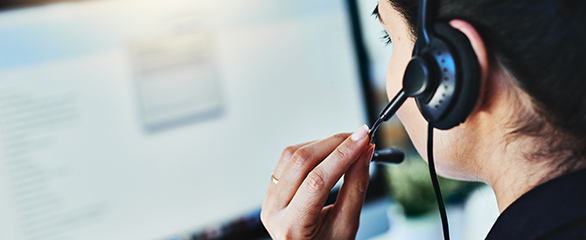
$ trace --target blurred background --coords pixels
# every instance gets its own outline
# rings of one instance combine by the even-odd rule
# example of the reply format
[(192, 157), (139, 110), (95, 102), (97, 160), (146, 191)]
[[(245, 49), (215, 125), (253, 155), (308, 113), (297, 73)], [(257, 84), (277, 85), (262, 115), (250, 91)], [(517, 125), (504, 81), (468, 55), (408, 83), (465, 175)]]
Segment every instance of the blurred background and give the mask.
[[(45, 239), (134, 239), (139, 240), (186, 239), (270, 239), (259, 220), (260, 207), (273, 170), (285, 146), (329, 136), (339, 132), (351, 132), (366, 123), (370, 125), (388, 100), (385, 92), (386, 70), (393, 46), (382, 43), (382, 27), (371, 15), (377, 0), (100, 0), (70, 1), (0, 0), (0, 240)], [(357, 239), (442, 239), (440, 221), (426, 164), (414, 150), (400, 122), (394, 119), (380, 128), (376, 141), (378, 149), (399, 145), (406, 151), (406, 162), (395, 166), (372, 165), (370, 184)], [(492, 190), (481, 184), (439, 179), (447, 202), (452, 239), (483, 239), (498, 215)], [(335, 201), (335, 188), (328, 202)]]

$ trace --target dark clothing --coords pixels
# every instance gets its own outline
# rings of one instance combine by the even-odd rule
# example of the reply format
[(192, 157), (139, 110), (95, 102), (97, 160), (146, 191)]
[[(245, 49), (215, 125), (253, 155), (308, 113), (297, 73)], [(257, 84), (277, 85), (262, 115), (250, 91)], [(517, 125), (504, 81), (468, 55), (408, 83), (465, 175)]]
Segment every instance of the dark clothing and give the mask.
[(523, 195), (509, 206), (498, 218), (487, 236), (486, 240), (523, 240), (527, 239), (554, 240), (563, 240), (586, 239), (586, 170), (580, 170), (549, 181), (536, 187)]

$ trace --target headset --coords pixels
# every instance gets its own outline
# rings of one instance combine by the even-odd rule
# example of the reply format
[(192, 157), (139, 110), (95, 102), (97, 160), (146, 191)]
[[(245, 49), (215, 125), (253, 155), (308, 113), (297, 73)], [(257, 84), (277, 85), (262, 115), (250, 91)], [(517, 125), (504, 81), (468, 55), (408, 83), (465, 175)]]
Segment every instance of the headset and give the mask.
[(421, 113), (428, 123), (428, 134), (427, 147), (429, 170), (441, 215), (444, 239), (449, 239), (449, 231), (446, 212), (437, 180), (433, 158), (433, 129), (448, 130), (464, 122), (477, 103), (481, 82), (480, 69), (477, 57), (467, 37), (461, 32), (451, 27), (447, 21), (436, 21), (434, 14), (434, 3), (430, 0), (420, 0), (418, 8), (417, 37), (414, 47), (411, 60), (406, 68), (403, 79), (403, 87), (399, 92), (382, 111), (379, 117), (373, 125), (369, 135), (371, 139), (380, 125), (390, 119), (404, 102), (410, 97), (414, 98)]

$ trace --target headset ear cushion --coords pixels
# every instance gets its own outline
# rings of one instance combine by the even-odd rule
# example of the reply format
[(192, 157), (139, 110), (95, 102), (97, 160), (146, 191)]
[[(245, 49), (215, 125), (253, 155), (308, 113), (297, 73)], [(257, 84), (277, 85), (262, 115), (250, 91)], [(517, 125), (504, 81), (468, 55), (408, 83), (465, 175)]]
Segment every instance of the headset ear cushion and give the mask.
[(439, 129), (449, 129), (463, 123), (476, 105), (478, 98), (480, 89), (481, 79), (480, 69), (477, 57), (467, 37), (459, 30), (455, 29), (445, 22), (438, 22), (434, 24), (435, 37), (442, 39), (449, 47), (456, 65), (456, 81), (460, 88), (456, 91), (455, 101), (450, 109), (445, 113), (444, 117), (435, 123), (434, 126)]

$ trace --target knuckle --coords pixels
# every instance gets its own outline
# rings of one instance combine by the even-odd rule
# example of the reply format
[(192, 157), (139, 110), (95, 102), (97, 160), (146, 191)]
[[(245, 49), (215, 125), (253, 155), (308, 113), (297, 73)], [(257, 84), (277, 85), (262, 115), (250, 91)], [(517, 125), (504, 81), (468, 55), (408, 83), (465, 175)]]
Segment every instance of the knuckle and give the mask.
[(368, 179), (366, 180), (361, 180), (357, 182), (356, 189), (358, 192), (364, 195), (367, 191), (369, 183)]
[(343, 145), (341, 145), (337, 147), (336, 150), (335, 150), (340, 159), (346, 159), (350, 154), (350, 149), (347, 147)]
[(269, 232), (272, 238), (276, 240), (286, 240), (295, 239), (295, 231), (291, 226), (291, 224), (281, 224), (282, 227), (276, 232)]
[(315, 169), (314, 171), (309, 174), (307, 178), (307, 182), (308, 190), (313, 193), (320, 192), (326, 188), (326, 176), (324, 172), (319, 169)]
[(289, 146), (287, 147), (283, 150), (283, 151), (281, 155), (281, 158), (286, 159), (290, 159), (293, 154), (295, 153), (296, 149), (294, 146)]
[(288, 228), (278, 239), (288, 240), (295, 239), (295, 232), (292, 228)]
[(312, 152), (308, 149), (304, 147), (303, 147), (299, 149), (293, 154), (291, 161), (297, 166), (302, 166), (306, 164), (306, 163), (310, 161), (312, 154)]
[(282, 239), (315, 239), (316, 231), (318, 230), (316, 226), (316, 225), (307, 226), (304, 224), (300, 224), (297, 222), (293, 222), (289, 224), (288, 225), (281, 235)]

